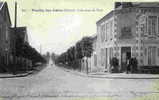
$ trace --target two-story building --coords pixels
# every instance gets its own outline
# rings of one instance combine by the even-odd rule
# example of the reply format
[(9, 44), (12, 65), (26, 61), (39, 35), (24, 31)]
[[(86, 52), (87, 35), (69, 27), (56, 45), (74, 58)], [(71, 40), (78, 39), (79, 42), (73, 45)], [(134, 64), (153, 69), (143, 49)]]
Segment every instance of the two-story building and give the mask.
[(133, 57), (137, 58), (139, 67), (142, 66), (159, 66), (159, 3), (153, 2), (155, 3), (145, 2), (141, 2), (143, 3), (137, 2), (117, 2), (116, 1), (114, 10), (113, 10), (102, 18), (96, 23), (97, 27), (97, 46), (98, 44), (97, 51), (97, 57), (98, 61), (97, 62), (98, 66), (104, 70), (110, 71), (110, 59), (113, 57), (117, 57), (119, 60), (119, 65), (120, 65), (119, 69), (120, 71), (124, 71), (126, 70), (125, 63), (126, 65), (126, 60)]

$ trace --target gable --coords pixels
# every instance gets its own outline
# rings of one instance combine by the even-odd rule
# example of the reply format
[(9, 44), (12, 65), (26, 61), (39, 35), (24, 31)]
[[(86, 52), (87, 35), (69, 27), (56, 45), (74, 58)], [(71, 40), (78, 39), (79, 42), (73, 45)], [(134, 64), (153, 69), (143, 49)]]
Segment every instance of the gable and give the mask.
[(3, 18), (7, 23), (10, 27), (11, 25), (11, 19), (10, 18), (8, 6), (6, 2), (5, 3), (1, 5), (0, 3), (1, 6), (0, 7), (1, 7), (0, 12)]

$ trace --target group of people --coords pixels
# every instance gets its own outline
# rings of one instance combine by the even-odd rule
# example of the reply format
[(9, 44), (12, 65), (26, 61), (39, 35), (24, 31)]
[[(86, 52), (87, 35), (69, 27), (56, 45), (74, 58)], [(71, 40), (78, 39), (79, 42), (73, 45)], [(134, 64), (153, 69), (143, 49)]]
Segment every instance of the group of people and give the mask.
[[(121, 71), (126, 71), (127, 75), (129, 73), (136, 73), (137, 71), (138, 62), (136, 58), (134, 57), (132, 58), (128, 58), (125, 60), (126, 61), (122, 63), (122, 66), (124, 66), (120, 68), (122, 68)], [(113, 57), (110, 61), (111, 68), (111, 72), (113, 73), (120, 72), (119, 65), (119, 60), (115, 57)]]
[(127, 75), (128, 73), (132, 73), (137, 72), (137, 67), (138, 63), (136, 58), (129, 58), (128, 60), (127, 58), (126, 65), (126, 71)]

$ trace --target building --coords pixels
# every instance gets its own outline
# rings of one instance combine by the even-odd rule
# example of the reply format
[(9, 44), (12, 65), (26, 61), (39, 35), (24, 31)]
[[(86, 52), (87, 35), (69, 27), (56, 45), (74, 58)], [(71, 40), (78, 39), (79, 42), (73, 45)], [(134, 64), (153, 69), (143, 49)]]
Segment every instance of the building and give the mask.
[(16, 27), (16, 33), (17, 37), (21, 39), (22, 41), (22, 43), (30, 43), (28, 41), (27, 28), (28, 27)]
[(27, 32), (27, 28), (25, 27), (16, 27), (15, 29), (14, 27), (15, 33), (14, 35), (16, 36), (16, 46), (15, 44), (16, 50), (16, 56), (22, 56), (21, 53), (25, 50), (22, 50), (24, 45), (29, 45)]
[(136, 59), (137, 57), (139, 67), (137, 68), (140, 68), (140, 66), (159, 66), (159, 3), (155, 2), (151, 3), (152, 2), (141, 2), (143, 3), (137, 2), (116, 2), (115, 5), (114, 9), (102, 18), (96, 23), (97, 27), (97, 51), (96, 49), (97, 55), (97, 62), (98, 66), (104, 70), (110, 71), (110, 59), (113, 57), (117, 57), (119, 60), (119, 65), (120, 65), (119, 69), (122, 73), (126, 70), (126, 66), (125, 66), (127, 59), (135, 57)]
[(11, 24), (11, 22), (9, 14), (8, 7), (6, 2), (0, 2), (0, 44), (1, 42), (0, 49), (0, 53), (1, 55), (6, 54), (8, 54), (10, 50), (10, 45), (9, 47), (10, 43), (10, 31), (9, 31)]
[(15, 48), (11, 46), (14, 44), (14, 43), (11, 38), (12, 38), (11, 22), (9, 13), (8, 6), (6, 2), (0, 2), (0, 57), (1, 61), (0, 70), (9, 70), (3, 65), (8, 65), (8, 60), (10, 56), (11, 58), (14, 49)]
[[(20, 49), (16, 47), (20, 46), (18, 47), (23, 48), (24, 46), (24, 44), (29, 45), (27, 33), (27, 31), (26, 27), (11, 27), (11, 21), (8, 8), (7, 2), (0, 2), (0, 72), (14, 72), (18, 70), (16, 69), (27, 69), (21, 67), (27, 67), (28, 63), (31, 63), (31, 60), (29, 60), (21, 55), (19, 57), (19, 51), (23, 51)], [(32, 47), (26, 46), (30, 48)], [(14, 68), (17, 67), (19, 68)], [(19, 58), (19, 62), (18, 60)], [(24, 64), (25, 63), (27, 64)]]

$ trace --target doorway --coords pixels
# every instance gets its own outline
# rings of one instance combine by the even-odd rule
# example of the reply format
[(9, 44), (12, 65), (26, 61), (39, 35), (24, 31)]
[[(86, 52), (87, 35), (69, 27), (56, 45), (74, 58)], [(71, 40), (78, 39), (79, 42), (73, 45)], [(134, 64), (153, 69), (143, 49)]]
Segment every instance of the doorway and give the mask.
[(126, 65), (127, 59), (130, 59), (131, 57), (131, 47), (121, 47), (121, 71), (124, 72), (126, 71)]

